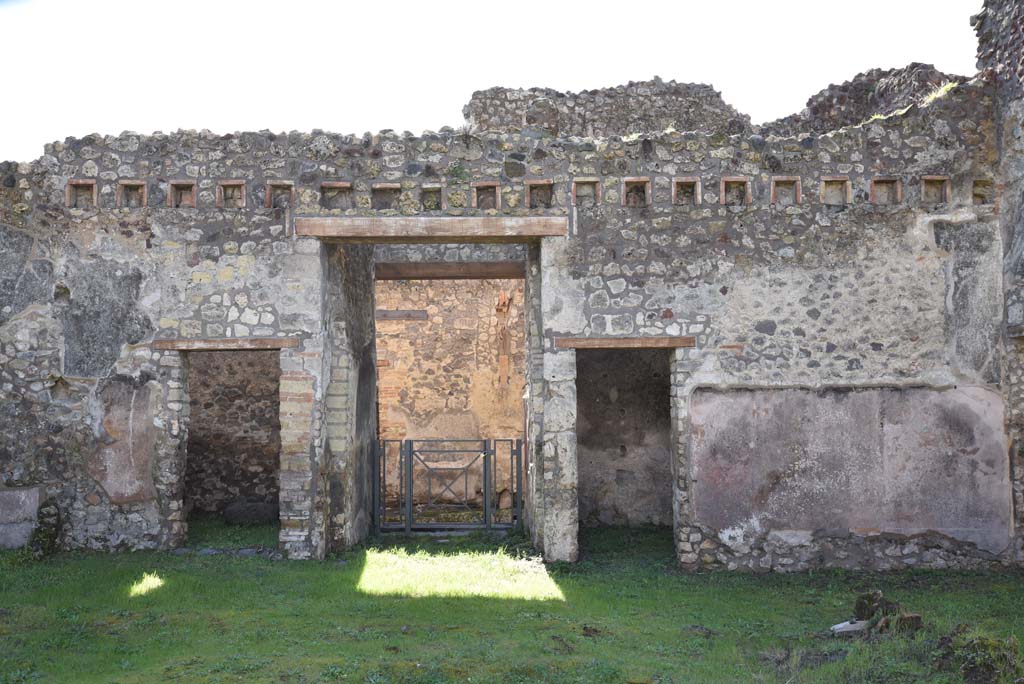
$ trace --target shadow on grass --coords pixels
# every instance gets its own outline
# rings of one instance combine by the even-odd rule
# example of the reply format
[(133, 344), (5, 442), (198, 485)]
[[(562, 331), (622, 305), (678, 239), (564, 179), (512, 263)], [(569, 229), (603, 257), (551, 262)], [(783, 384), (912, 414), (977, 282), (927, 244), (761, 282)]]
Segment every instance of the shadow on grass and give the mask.
[(237, 549), (251, 547), (259, 547), (273, 549), (278, 546), (279, 522), (260, 525), (235, 525), (227, 523), (220, 514), (213, 513), (203, 514), (195, 513), (188, 518), (188, 527), (187, 546), (195, 548)]

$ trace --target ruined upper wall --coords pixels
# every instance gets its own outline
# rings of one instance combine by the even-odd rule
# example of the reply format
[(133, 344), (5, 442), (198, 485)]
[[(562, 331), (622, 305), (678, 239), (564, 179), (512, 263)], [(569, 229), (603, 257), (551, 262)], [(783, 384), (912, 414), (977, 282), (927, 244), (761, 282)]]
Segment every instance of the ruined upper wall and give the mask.
[(860, 124), (877, 115), (885, 116), (922, 101), (947, 83), (958, 84), (968, 80), (962, 76), (946, 74), (927, 64), (913, 63), (903, 68), (886, 70), (876, 69), (861, 73), (841, 85), (831, 85), (808, 99), (805, 109), (800, 112), (763, 125), (761, 133), (783, 136), (795, 136), (805, 133), (821, 134), (847, 126)]
[(473, 130), (488, 131), (516, 131), (528, 128), (539, 129), (555, 136), (602, 137), (673, 130), (723, 134), (740, 134), (750, 128), (749, 116), (742, 114), (726, 103), (710, 85), (664, 82), (657, 77), (651, 81), (633, 82), (623, 86), (572, 93), (565, 93), (543, 88), (522, 89), (496, 88), (475, 92), (462, 113)]
[(1009, 99), (1024, 96), (1024, 7), (1019, 0), (985, 0), (984, 6), (981, 12), (972, 18), (972, 24), (978, 36), (978, 70), (994, 70), (1002, 98)]

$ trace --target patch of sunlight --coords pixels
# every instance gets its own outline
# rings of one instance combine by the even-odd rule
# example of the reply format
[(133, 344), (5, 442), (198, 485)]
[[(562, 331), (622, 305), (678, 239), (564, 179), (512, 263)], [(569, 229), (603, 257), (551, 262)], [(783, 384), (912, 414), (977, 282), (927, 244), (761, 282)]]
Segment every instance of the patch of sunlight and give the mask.
[(525, 559), (513, 558), (504, 551), (484, 552), (465, 552), (443, 555), (419, 551), (412, 554), (403, 549), (369, 549), (366, 554), (366, 561), (357, 586), (358, 590), (367, 594), (418, 597), (490, 597), (502, 599), (541, 600), (565, 600), (562, 592), (551, 578), (540, 559)]
[(130, 597), (142, 596), (162, 586), (165, 582), (155, 573), (150, 573), (146, 572), (141, 579), (131, 585), (129, 592)]

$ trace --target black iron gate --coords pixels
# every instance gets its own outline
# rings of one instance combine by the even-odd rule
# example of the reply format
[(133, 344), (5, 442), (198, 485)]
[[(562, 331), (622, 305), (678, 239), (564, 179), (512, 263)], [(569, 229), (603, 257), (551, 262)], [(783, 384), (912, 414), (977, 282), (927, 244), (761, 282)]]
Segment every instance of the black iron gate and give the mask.
[(427, 440), (380, 440), (377, 445), (374, 474), (374, 499), (375, 523), (377, 531), (397, 531), (513, 528), (522, 521), (522, 439), (475, 440), (453, 439), (432, 439)]

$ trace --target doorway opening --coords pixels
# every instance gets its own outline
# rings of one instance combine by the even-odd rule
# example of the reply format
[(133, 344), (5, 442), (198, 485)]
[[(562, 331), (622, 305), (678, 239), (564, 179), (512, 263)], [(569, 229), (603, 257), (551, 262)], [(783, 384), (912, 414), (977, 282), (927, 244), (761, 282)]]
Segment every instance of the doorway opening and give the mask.
[(278, 542), (281, 438), (280, 433), (280, 354), (278, 350), (194, 351), (188, 354), (189, 426), (183, 504), (188, 526), (188, 542), (190, 546), (276, 548)]
[[(670, 351), (665, 349), (578, 349), (576, 353), (577, 371), (577, 455), (579, 516), (582, 548), (587, 544), (602, 544), (623, 535), (631, 539), (642, 529), (651, 531), (650, 543), (663, 543), (672, 554), (673, 494), (670, 387)], [(618, 528), (619, 533), (600, 531), (606, 528)], [(635, 531), (625, 534), (623, 528)]]
[(378, 524), (380, 529), (444, 529), (512, 526), (520, 522), (522, 509), (521, 440), (524, 432), (526, 368), (525, 282), (521, 279), (462, 278), (378, 279), (375, 284), (379, 446), (378, 467)]

